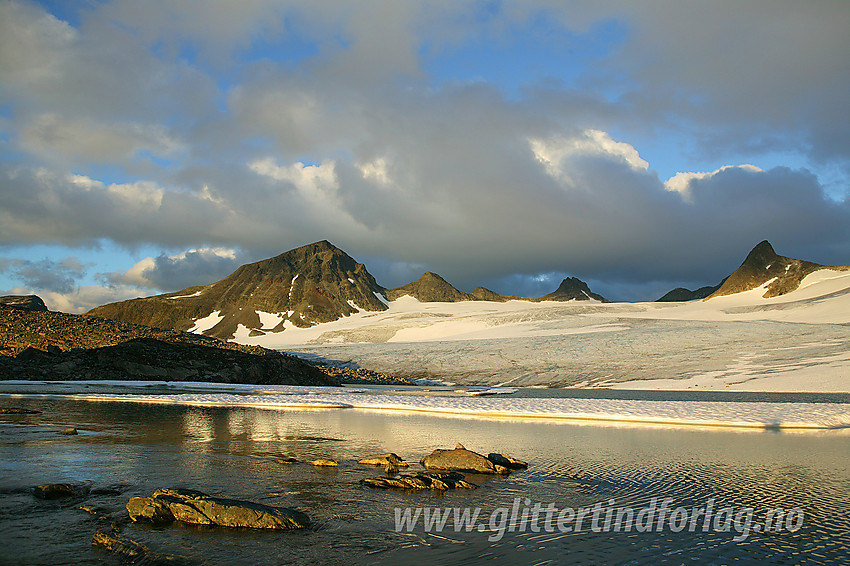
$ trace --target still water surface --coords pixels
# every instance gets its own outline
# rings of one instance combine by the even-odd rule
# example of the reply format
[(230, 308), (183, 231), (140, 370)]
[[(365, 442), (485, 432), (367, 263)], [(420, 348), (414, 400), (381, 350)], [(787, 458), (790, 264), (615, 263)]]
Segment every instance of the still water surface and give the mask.
[[(190, 487), (210, 493), (302, 509), (317, 523), (315, 529), (297, 532), (271, 532), (186, 526), (153, 527), (139, 524), (126, 524), (122, 534), (161, 553), (176, 554), (207, 564), (346, 564), (375, 563), (480, 564), (495, 560), (502, 564), (836, 564), (850, 563), (850, 436), (846, 430), (801, 433), (684, 428), (602, 426), (538, 420), (502, 420), (343, 410), (269, 410), (236, 407), (212, 408), (28, 398), (0, 399), (1, 406), (23, 406), (44, 411), (38, 415), (0, 417), (0, 564), (118, 564), (119, 559), (90, 545), (93, 532), (109, 523), (74, 508), (83, 503), (120, 518), (129, 496), (148, 496), (159, 487)], [(756, 520), (772, 507), (804, 509), (805, 521), (796, 533), (751, 533), (744, 541), (734, 542), (737, 532), (590, 532), (508, 532), (497, 542), (488, 541), (489, 531), (426, 533), (421, 525), (411, 533), (394, 532), (395, 507), (480, 507), (485, 520), (494, 509), (510, 506), (517, 499), (559, 507), (589, 507), (598, 502), (639, 509), (655, 499), (673, 498), (672, 506), (703, 506), (713, 497), (716, 506), (753, 507)], [(436, 447), (452, 447), (458, 442), (477, 452), (503, 452), (529, 461), (529, 469), (503, 477), (468, 476), (480, 489), (441, 494), (370, 490), (358, 480), (383, 473), (357, 465), (358, 458), (392, 450), (413, 464)], [(106, 493), (75, 500), (39, 501), (30, 494), (33, 485), (78, 480)], [(284, 465), (276, 460), (285, 455), (300, 459), (335, 458), (340, 469), (318, 469), (306, 464)], [(56, 433), (66, 426), (76, 426), (82, 434), (68, 437)]]

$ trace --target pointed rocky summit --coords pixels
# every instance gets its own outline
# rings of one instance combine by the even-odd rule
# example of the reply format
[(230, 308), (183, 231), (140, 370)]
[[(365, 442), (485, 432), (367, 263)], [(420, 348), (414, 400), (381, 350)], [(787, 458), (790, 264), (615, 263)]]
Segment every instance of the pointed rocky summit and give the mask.
[(94, 309), (87, 314), (121, 321), (163, 328), (189, 331), (230, 340), (237, 333), (253, 336), (282, 331), (288, 325), (307, 327), (320, 323), (333, 321), (360, 311), (381, 311), (387, 309), (385, 291), (363, 265), (326, 240), (283, 253), (273, 258), (242, 266), (226, 278), (206, 286), (191, 287), (178, 292), (108, 304)]
[(557, 290), (540, 298), (539, 301), (560, 301), (583, 300), (597, 300), (603, 302), (610, 302), (600, 295), (592, 292), (586, 283), (575, 277), (568, 277), (563, 280)]
[(768, 241), (764, 240), (753, 248), (739, 268), (729, 276), (717, 290), (710, 295), (708, 299), (716, 297), (738, 293), (755, 289), (767, 284), (763, 297), (767, 298), (779, 296), (796, 290), (805, 276), (815, 271), (831, 268), (812, 262), (794, 259), (778, 255)]

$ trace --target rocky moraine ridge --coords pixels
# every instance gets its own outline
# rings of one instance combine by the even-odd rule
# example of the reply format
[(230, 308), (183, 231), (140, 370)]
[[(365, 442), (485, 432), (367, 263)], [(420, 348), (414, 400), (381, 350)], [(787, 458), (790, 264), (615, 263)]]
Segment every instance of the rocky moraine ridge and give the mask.
[(0, 379), (59, 380), (95, 380), (100, 379), (133, 380), (196, 381), (236, 383), (311, 385), (341, 385), (337, 378), (291, 355), (255, 346), (247, 346), (189, 333), (131, 324), (89, 316), (48, 311), (39, 297), (2, 297), (0, 301)]

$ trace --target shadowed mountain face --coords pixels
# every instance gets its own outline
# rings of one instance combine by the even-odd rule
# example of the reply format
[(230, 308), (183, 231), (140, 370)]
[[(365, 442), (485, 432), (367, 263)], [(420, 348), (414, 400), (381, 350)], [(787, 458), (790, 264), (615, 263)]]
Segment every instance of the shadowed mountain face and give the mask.
[(705, 286), (694, 290), (690, 290), (682, 287), (673, 289), (657, 300), (656, 302), (679, 302), (696, 300), (700, 300), (706, 298), (719, 289), (723, 283), (712, 286)]
[(218, 313), (212, 320), (217, 324), (203, 331), (206, 335), (230, 339), (241, 324), (254, 335), (282, 331), (287, 321), (297, 327), (308, 327), (318, 323), (329, 322), (362, 310), (373, 311), (385, 310), (384, 290), (362, 265), (326, 240), (295, 249), (270, 259), (242, 266), (229, 276), (211, 285), (188, 288), (178, 292), (114, 303), (95, 308), (89, 314), (121, 321), (180, 330), (197, 329), (197, 321)]
[(565, 278), (556, 291), (540, 298), (541, 301), (559, 301), (582, 300), (598, 300), (604, 302), (609, 302), (607, 299), (591, 291), (586, 283), (575, 277)]
[(796, 290), (807, 275), (821, 269), (833, 269), (826, 266), (807, 261), (794, 259), (778, 255), (769, 242), (765, 240), (756, 245), (739, 268), (728, 277), (719, 288), (711, 294), (708, 298), (734, 294), (755, 289), (769, 282), (763, 297), (767, 298), (779, 296)]
[(472, 300), (477, 300), (472, 294), (460, 291), (454, 287), (437, 274), (430, 272), (426, 272), (418, 280), (398, 288), (387, 290), (387, 299), (394, 300), (400, 297), (409, 295), (422, 302), (454, 302)]
[(4, 305), (22, 310), (35, 311), (47, 311), (48, 309), (42, 299), (36, 295), (19, 296), (15, 295), (13, 296), (6, 296), (0, 297), (0, 305)]

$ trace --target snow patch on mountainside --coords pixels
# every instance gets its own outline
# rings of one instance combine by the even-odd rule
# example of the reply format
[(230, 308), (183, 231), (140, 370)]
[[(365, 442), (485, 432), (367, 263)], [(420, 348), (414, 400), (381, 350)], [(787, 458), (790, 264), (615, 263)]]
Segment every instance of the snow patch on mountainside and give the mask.
[(192, 333), (201, 334), (217, 325), (225, 317), (221, 315), (221, 310), (216, 310), (205, 317), (195, 320), (193, 326), (187, 331)]

